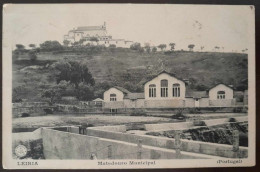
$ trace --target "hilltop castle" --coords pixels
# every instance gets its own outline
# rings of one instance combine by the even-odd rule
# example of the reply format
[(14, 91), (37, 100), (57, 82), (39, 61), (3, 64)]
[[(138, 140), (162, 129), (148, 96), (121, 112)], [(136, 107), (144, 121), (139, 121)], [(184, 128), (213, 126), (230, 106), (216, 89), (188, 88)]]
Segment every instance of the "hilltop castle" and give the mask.
[[(86, 40), (85, 41), (84, 44), (90, 43), (91, 44), (95, 44), (108, 46), (113, 44), (114, 45), (117, 47), (122, 47), (129, 48), (132, 43), (133, 45), (133, 41), (129, 41), (122, 39), (113, 39), (112, 36), (107, 34), (106, 26), (106, 22), (103, 23), (105, 24), (98, 26), (83, 26), (75, 28), (74, 29), (69, 31), (67, 35), (64, 35), (64, 40), (67, 40), (71, 43), (68, 45), (72, 45), (74, 42), (78, 42), (82, 39)], [(98, 41), (91, 41), (92, 38), (97, 38)]]

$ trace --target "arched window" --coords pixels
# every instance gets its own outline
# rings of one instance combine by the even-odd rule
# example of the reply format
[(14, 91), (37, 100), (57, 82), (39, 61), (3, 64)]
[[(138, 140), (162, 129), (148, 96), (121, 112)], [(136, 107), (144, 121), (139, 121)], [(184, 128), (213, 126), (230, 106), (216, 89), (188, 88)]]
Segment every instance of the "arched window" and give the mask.
[(218, 91), (217, 94), (217, 99), (225, 99), (225, 91)]
[(180, 97), (180, 84), (173, 84), (173, 97)]
[(156, 85), (155, 84), (151, 84), (150, 86), (149, 84), (149, 97), (156, 97)]
[(117, 101), (116, 94), (110, 94), (110, 101)]
[(168, 97), (168, 80), (161, 80), (161, 97)]

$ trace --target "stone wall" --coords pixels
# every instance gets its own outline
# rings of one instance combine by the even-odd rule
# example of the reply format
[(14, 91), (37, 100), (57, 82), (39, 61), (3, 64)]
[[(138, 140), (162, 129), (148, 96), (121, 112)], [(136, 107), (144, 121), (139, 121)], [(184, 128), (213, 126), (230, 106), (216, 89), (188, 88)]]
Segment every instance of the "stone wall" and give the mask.
[[(90, 159), (94, 155), (97, 159), (138, 159), (138, 155), (140, 151), (137, 144), (138, 140), (133, 143), (129, 143), (120, 141), (101, 138), (90, 136), (58, 131), (51, 129), (43, 129), (42, 134), (43, 143), (44, 151), (44, 155), (46, 159)], [(143, 145), (141, 149), (141, 159), (176, 159), (176, 154), (174, 150), (163, 149), (149, 146)], [(180, 158), (187, 159), (204, 159), (211, 158), (210, 156), (188, 153), (183, 153)], [(109, 158), (108, 147), (111, 146), (111, 153)]]
[(209, 100), (209, 106), (218, 107), (228, 107), (235, 106), (236, 102), (235, 103), (235, 99), (218, 99), (216, 100)]
[[(137, 140), (142, 140), (143, 145), (147, 145), (157, 147), (170, 149), (174, 149), (173, 144), (175, 140), (175, 139), (164, 137), (159, 137), (147, 135), (137, 135), (118, 132), (114, 132), (101, 130), (97, 129), (94, 127), (89, 127), (91, 128), (87, 128), (87, 135), (92, 136), (103, 138), (111, 139), (133, 143), (136, 143)], [(182, 143), (181, 150), (184, 151), (188, 152), (199, 153), (208, 155), (225, 157), (230, 158), (234, 158), (235, 154), (233, 151), (233, 146), (231, 145), (217, 144), (198, 141), (186, 140), (182, 139)], [(241, 147), (243, 146), (239, 147), (239, 154), (241, 158), (246, 158), (248, 155), (248, 148), (246, 147)]]
[(145, 108), (165, 108), (184, 107), (185, 105), (185, 100), (179, 99), (174, 99), (170, 100), (145, 100)]

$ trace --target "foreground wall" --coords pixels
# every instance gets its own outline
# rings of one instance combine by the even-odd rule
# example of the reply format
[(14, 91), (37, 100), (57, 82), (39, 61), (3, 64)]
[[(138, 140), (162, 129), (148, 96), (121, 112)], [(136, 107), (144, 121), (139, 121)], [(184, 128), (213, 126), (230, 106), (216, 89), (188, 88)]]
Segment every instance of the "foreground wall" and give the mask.
[[(91, 155), (95, 155), (99, 159), (138, 159), (139, 155), (140, 149), (137, 144), (138, 140), (135, 140), (136, 144), (119, 141), (83, 135), (49, 129), (42, 129), (42, 135), (44, 151), (44, 155), (46, 159), (91, 159)], [(141, 152), (141, 159), (175, 159), (176, 157), (175, 151), (166, 149), (158, 148), (147, 146), (142, 146)], [(183, 153), (180, 158), (191, 159), (197, 158), (202, 159), (210, 158), (210, 156), (200, 155), (189, 153)], [(111, 146), (111, 154), (107, 153), (109, 152), (108, 147)]]
[[(124, 133), (120, 132), (116, 132), (115, 128), (112, 128), (113, 132), (110, 131), (107, 127), (105, 132), (105, 130), (100, 130), (100, 128), (90, 127), (91, 128), (87, 128), (87, 135), (92, 136), (123, 141), (133, 143), (137, 142), (135, 141), (141, 139), (144, 145), (147, 145), (157, 147), (170, 149), (174, 149), (174, 143), (175, 139), (163, 137), (159, 137), (147, 135), (137, 135)], [(232, 158), (236, 157), (236, 153), (233, 152), (233, 146), (231, 145), (218, 144), (214, 143), (210, 143), (198, 141), (186, 140), (182, 140), (181, 150), (183, 151), (196, 153), (210, 155), (215, 156), (219, 156), (223, 157)], [(248, 148), (244, 147), (239, 147), (239, 157), (242, 158), (247, 158), (248, 156)], [(186, 126), (176, 126), (175, 130), (179, 127), (184, 127), (184, 128), (188, 127), (185, 125), (191, 125), (188, 123), (184, 125)], [(149, 126), (145, 126), (149, 129), (153, 128), (153, 124), (149, 124)], [(160, 130), (161, 127), (156, 124), (154, 124), (156, 128)]]

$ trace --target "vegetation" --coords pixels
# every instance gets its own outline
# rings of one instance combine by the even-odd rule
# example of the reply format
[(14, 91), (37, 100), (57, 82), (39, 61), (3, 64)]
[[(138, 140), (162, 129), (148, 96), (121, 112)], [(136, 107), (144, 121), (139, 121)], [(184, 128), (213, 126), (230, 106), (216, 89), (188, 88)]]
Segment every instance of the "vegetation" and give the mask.
[(91, 74), (88, 69), (87, 63), (83, 63), (76, 61), (66, 61), (66, 60), (64, 61), (56, 62), (54, 65), (56, 79), (57, 83), (60, 83), (60, 81), (65, 81), (70, 82), (70, 83), (75, 85), (75, 88), (78, 88), (79, 84), (79, 83), (83, 82), (84, 84), (93, 86), (95, 83), (95, 82)]
[(161, 51), (165, 51), (163, 50), (168, 46), (165, 44), (162, 44), (158, 45), (158, 48), (162, 49), (161, 50)]
[(40, 47), (42, 51), (53, 51), (62, 50), (63, 48), (61, 44), (57, 41), (45, 41), (44, 43), (40, 44)]
[[(62, 45), (56, 41), (46, 41), (37, 48), (36, 45), (33, 49), (26, 50), (24, 46), (19, 43), (13, 53), (13, 102), (18, 102), (24, 99), (34, 101), (41, 101), (47, 99), (51, 102), (59, 102), (63, 96), (71, 96), (75, 97), (79, 100), (90, 100), (98, 97), (103, 98), (103, 92), (110, 87), (115, 85), (123, 87), (132, 92), (142, 92), (144, 82), (152, 78), (163, 69), (173, 73), (180, 78), (189, 80), (189, 87), (194, 90), (203, 91), (220, 82), (224, 83), (228, 85), (233, 85), (236, 90), (243, 90), (247, 89), (247, 55), (239, 53), (201, 52), (178, 51), (171, 47), (172, 51), (157, 52), (157, 47), (152, 47), (147, 43), (144, 49), (140, 43), (134, 43), (130, 48), (120, 48), (113, 45), (106, 47), (99, 45), (94, 46), (90, 44), (84, 45), (70, 46)], [(65, 80), (70, 89), (63, 90), (57, 89), (58, 85)], [(158, 48), (164, 50), (167, 44), (161, 44)], [(56, 92), (61, 90), (61, 94)]]
[(170, 43), (169, 46), (171, 47), (171, 51), (174, 51), (175, 47), (175, 43)]
[(194, 44), (189, 44), (191, 45), (188, 45), (189, 50), (192, 51), (193, 51), (193, 50), (195, 46)]

